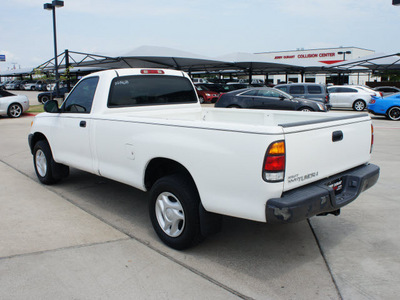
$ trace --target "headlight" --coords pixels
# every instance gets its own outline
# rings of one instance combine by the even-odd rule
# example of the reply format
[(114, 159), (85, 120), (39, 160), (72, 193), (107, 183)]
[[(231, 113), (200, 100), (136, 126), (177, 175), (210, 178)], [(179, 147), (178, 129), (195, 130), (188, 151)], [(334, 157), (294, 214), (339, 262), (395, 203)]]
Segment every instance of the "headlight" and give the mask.
[(318, 106), (320, 110), (325, 111), (326, 110), (323, 104), (317, 103), (317, 107)]

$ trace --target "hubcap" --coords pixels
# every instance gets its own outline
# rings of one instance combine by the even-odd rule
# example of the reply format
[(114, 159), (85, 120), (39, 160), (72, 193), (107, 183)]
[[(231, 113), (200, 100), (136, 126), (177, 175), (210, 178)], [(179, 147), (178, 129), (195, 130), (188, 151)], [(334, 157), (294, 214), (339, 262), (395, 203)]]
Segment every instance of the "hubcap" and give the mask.
[(12, 105), (10, 109), (10, 113), (12, 117), (19, 117), (21, 115), (22, 111), (21, 107), (18, 105)]
[(36, 165), (36, 169), (40, 176), (43, 177), (46, 175), (47, 169), (47, 161), (45, 155), (43, 151), (39, 149), (36, 153), (35, 157)]
[(365, 107), (363, 102), (357, 102), (355, 105), (355, 109), (359, 111), (364, 110), (364, 106)]
[(167, 192), (162, 192), (157, 198), (155, 208), (156, 216), (158, 223), (163, 231), (170, 237), (177, 237), (183, 232), (185, 225), (185, 217), (182, 205), (179, 201), (176, 196), (171, 193)]

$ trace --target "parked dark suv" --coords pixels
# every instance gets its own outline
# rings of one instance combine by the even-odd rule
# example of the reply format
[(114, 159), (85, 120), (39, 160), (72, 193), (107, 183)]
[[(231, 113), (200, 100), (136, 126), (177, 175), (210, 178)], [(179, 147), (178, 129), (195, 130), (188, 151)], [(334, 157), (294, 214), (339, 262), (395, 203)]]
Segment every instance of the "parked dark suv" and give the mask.
[(294, 97), (301, 98), (318, 101), (323, 103), (330, 109), (331, 106), (329, 100), (329, 93), (327, 89), (326, 85), (322, 84), (310, 83), (293, 83), (289, 84), (279, 84), (274, 87), (288, 93)]

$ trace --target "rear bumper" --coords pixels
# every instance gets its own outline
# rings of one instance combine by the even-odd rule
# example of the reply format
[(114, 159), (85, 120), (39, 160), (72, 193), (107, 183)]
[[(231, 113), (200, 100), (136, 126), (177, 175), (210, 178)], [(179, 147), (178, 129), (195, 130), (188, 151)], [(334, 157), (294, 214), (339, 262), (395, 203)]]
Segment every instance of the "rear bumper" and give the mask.
[[(318, 214), (335, 211), (356, 199), (360, 193), (373, 186), (378, 181), (380, 169), (377, 165), (369, 164), (355, 168), (320, 181), (285, 193), (279, 198), (273, 198), (267, 201), (266, 206), (266, 218), (268, 223), (291, 223), (300, 221), (311, 217)], [(340, 184), (339, 179), (341, 179), (341, 191), (335, 195), (334, 187), (332, 187), (332, 183)]]

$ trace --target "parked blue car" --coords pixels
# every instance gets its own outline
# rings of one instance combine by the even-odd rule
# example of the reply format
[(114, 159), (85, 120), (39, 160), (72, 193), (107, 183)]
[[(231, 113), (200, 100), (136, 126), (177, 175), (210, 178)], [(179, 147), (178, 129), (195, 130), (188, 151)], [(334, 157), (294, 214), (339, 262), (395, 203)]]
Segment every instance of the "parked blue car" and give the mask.
[(382, 98), (373, 96), (367, 107), (368, 111), (373, 114), (376, 115), (381, 115), (385, 116), (390, 119), (396, 121), (400, 120), (400, 93), (396, 93)]

